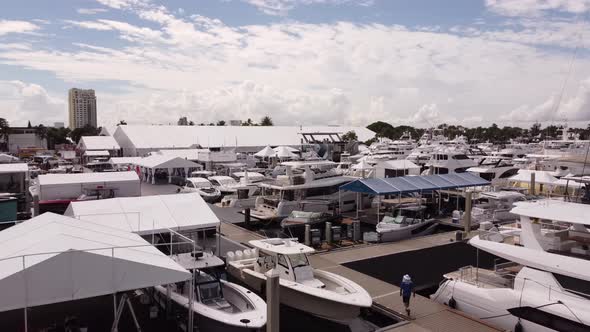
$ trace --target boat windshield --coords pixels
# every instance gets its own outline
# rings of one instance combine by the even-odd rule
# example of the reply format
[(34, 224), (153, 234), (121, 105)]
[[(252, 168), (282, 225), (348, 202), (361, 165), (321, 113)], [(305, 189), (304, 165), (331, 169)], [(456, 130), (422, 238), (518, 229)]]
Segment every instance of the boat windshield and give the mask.
[(208, 274), (201, 273), (195, 276), (195, 283), (198, 290), (199, 298), (200, 296), (201, 301), (205, 301), (222, 297), (221, 287), (219, 279), (218, 279), (213, 276)]
[(296, 254), (294, 255), (290, 255), (288, 256), (290, 260), (292, 268), (294, 269), (295, 268), (309, 265), (308, 259), (306, 255), (304, 254)]

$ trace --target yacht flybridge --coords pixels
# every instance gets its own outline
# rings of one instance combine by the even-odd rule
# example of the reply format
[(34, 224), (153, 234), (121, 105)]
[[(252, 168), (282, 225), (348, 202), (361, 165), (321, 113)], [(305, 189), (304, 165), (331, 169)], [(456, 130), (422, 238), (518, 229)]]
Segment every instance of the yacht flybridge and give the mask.
[[(220, 258), (208, 253), (199, 253), (196, 258), (194, 253), (186, 253), (173, 256), (173, 259), (185, 268), (193, 272), (194, 285), (190, 281), (164, 286), (155, 286), (154, 297), (163, 308), (169, 303), (181, 313), (188, 310), (192, 291), (192, 308), (196, 316), (196, 325), (202, 331), (249, 331), (262, 328), (266, 323), (266, 303), (259, 296), (239, 285), (221, 279), (216, 268), (222, 268), (225, 264)], [(171, 301), (166, 300), (168, 293)]]
[(590, 233), (587, 228), (590, 223), (590, 206), (554, 200), (517, 202), (511, 212), (519, 215), (521, 228), (503, 231), (485, 233), (472, 239), (470, 244), (480, 249), (510, 261), (509, 263), (496, 264), (493, 271), (479, 268), (469, 267), (447, 274), (436, 293), (430, 296), (435, 300), (452, 306), (502, 329), (530, 331), (590, 331), (590, 248)]
[(355, 318), (360, 314), (360, 309), (372, 306), (372, 298), (362, 287), (350, 280), (333, 273), (315, 269), (309, 263), (307, 254), (314, 252), (313, 248), (301, 244), (292, 239), (273, 238), (261, 240), (254, 240), (249, 242), (254, 249), (254, 257), (244, 259), (228, 261), (228, 272), (257, 292), (262, 292), (269, 272), (274, 269), (280, 276), (280, 300), (283, 304), (314, 315), (336, 321), (346, 322)]

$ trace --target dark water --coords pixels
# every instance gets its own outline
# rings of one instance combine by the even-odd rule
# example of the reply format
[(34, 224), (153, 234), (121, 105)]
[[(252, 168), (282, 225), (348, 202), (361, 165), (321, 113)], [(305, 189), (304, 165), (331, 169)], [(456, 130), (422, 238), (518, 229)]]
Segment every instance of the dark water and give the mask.
[[(457, 270), (462, 267), (469, 265), (476, 266), (478, 262), (478, 250), (465, 242), (455, 242), (440, 246), (367, 259), (343, 264), (350, 268), (389, 283), (399, 286), (403, 275), (408, 274), (412, 277), (417, 292), (423, 295), (429, 295), (435, 291), (438, 285), (443, 279), (443, 274)], [(486, 252), (479, 250), (479, 267), (486, 268), (492, 268), (497, 257)]]

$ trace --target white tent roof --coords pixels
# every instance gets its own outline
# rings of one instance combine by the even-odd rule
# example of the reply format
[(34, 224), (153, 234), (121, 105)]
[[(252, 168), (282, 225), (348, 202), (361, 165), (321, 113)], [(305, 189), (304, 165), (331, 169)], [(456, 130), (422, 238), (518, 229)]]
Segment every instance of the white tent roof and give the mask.
[(0, 163), (13, 162), (19, 161), (19, 158), (18, 158), (14, 156), (2, 153), (0, 153)]
[(560, 200), (543, 199), (545, 200), (517, 202), (513, 204), (515, 206), (510, 212), (520, 215), (536, 218), (564, 222), (582, 224), (590, 224), (590, 219), (587, 218), (590, 216), (590, 205), (577, 203), (567, 202)]
[(509, 178), (509, 181), (530, 183), (532, 173), (535, 173), (535, 183), (542, 184), (553, 184), (557, 179), (548, 172), (546, 171), (523, 170), (519, 170), (517, 174)]
[(272, 149), (276, 152), (279, 152), (280, 150), (285, 149), (291, 152), (299, 152), (299, 150), (291, 147), (289, 146), (279, 146)]
[(161, 155), (155, 154), (141, 159), (137, 165), (142, 166), (148, 168), (160, 168), (164, 169), (169, 168), (203, 168), (200, 164), (181, 158), (173, 156)]
[(86, 156), (92, 156), (90, 157), (97, 156), (110, 156), (110, 153), (106, 150), (88, 150), (83, 154)]
[(81, 183), (79, 184), (87, 183), (106, 182), (129, 181), (139, 181), (139, 178), (136, 172), (130, 171), (124, 172), (107, 172), (85, 173), (55, 174), (38, 175), (38, 181), (39, 185), (65, 184), (72, 183)]
[(306, 127), (296, 126), (191, 126), (125, 125), (118, 128), (114, 135), (123, 148), (150, 149), (161, 149), (188, 148), (196, 144), (205, 147), (237, 146), (242, 147), (262, 147), (268, 145), (277, 146), (281, 145), (294, 146), (301, 145), (302, 133), (318, 133), (322, 132), (345, 133), (352, 130), (356, 133), (360, 141), (365, 141), (374, 137), (375, 133), (365, 127), (329, 126)]
[(272, 157), (276, 155), (276, 151), (275, 151), (268, 145), (263, 149), (254, 154), (254, 156), (263, 158), (268, 157)]
[(11, 173), (21, 173), (28, 172), (28, 165), (25, 163), (13, 163), (9, 164), (0, 164), (0, 174)]
[(284, 146), (281, 146), (276, 148), (275, 147), (276, 155), (279, 158), (296, 158), (297, 156)]
[(387, 160), (389, 161), (384, 161), (379, 163), (379, 166), (384, 168), (391, 169), (401, 170), (404, 169), (419, 169), (420, 167), (411, 161), (407, 160)]
[(204, 200), (196, 193), (153, 196), (129, 197), (77, 202), (72, 202), (66, 211), (66, 215), (90, 221), (117, 229), (140, 234), (146, 234), (166, 232), (170, 229), (178, 231), (192, 230), (215, 227), (219, 224), (219, 220)]
[(116, 150), (120, 149), (120, 147), (116, 140), (111, 136), (82, 136), (78, 145), (78, 146), (84, 150)]
[(0, 311), (22, 308), (26, 306), (36, 306), (104, 295), (124, 291), (187, 280), (191, 276), (187, 271), (136, 234), (117, 230), (104, 226), (51, 213), (46, 213), (0, 232), (0, 288), (2, 292), (0, 299)]

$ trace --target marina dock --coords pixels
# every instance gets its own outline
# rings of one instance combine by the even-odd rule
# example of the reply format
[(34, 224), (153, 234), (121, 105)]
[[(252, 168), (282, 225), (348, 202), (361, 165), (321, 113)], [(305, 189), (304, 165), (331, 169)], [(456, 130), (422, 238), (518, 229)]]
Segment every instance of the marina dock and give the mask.
[[(404, 307), (399, 294), (399, 287), (346, 266), (346, 264), (372, 258), (443, 246), (454, 242), (455, 232), (447, 232), (393, 243), (373, 244), (361, 244), (328, 251), (320, 251), (310, 256), (310, 262), (316, 268), (335, 273), (350, 279), (365, 288), (373, 298), (374, 305), (399, 318), (400, 322), (383, 330), (399, 332), (414, 331), (460, 332), (483, 331), (500, 331), (482, 322), (467, 316), (456, 310), (450, 308), (418, 294), (411, 300), (411, 317), (406, 316)], [(260, 239), (262, 235), (229, 223), (221, 222), (221, 232), (225, 237), (245, 245), (251, 240)], [(395, 269), (395, 266), (383, 266), (384, 269)]]

